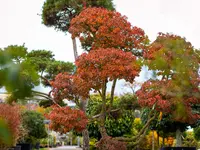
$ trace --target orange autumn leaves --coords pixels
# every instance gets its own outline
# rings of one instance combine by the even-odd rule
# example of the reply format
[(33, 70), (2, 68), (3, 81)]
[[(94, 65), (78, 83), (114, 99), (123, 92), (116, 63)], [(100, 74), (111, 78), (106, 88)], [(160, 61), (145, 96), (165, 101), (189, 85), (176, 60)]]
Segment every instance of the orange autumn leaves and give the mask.
[[(76, 72), (72, 75), (65, 73), (59, 74), (52, 83), (53, 91), (52, 91), (54, 98), (59, 99), (68, 98), (66, 99), (73, 100), (78, 99), (81, 97), (88, 98), (90, 90), (101, 90), (104, 82), (112, 81), (116, 79), (124, 79), (129, 82), (133, 82), (135, 78), (139, 73), (141, 68), (136, 62), (136, 57), (141, 56), (146, 65), (152, 70), (156, 70), (156, 76), (163, 76), (161, 80), (148, 81), (143, 84), (141, 89), (137, 93), (140, 105), (144, 107), (152, 107), (156, 102), (156, 110), (166, 113), (178, 114), (177, 104), (180, 103), (185, 109), (186, 118), (179, 116), (176, 120), (187, 122), (194, 122), (199, 116), (192, 113), (192, 105), (199, 103), (199, 98), (189, 94), (199, 92), (198, 86), (199, 84), (198, 73), (197, 75), (199, 58), (196, 54), (192, 45), (183, 38), (172, 34), (166, 34), (160, 33), (155, 41), (149, 45), (147, 45), (148, 39), (143, 30), (137, 27), (134, 27), (128, 22), (126, 17), (115, 11), (111, 11), (101, 8), (86, 8), (77, 16), (71, 21), (69, 31), (72, 35), (72, 39), (78, 37), (80, 40), (83, 48), (89, 52), (81, 55), (76, 61)], [(182, 94), (178, 99), (177, 94)]]
[(100, 48), (96, 50), (93, 50), (89, 53), (87, 54), (85, 53), (80, 56), (76, 62), (77, 68), (77, 74), (82, 78), (87, 81), (88, 84), (91, 84), (91, 87), (94, 88), (99, 85), (101, 86), (102, 82), (105, 80), (111, 81), (115, 79), (123, 79), (129, 82), (133, 82), (134, 78), (139, 75), (140, 68), (139, 65), (136, 65), (136, 57), (131, 54), (133, 53), (128, 52), (124, 52), (124, 51), (112, 48), (102, 49), (104, 48)]
[(87, 85), (87, 83), (77, 75), (72, 75), (66, 72), (64, 73), (59, 73), (51, 83), (52, 88), (53, 87), (52, 91), (52, 95), (56, 101), (59, 101), (65, 99), (72, 100), (79, 99), (80, 96), (87, 98), (89, 94), (89, 85)]
[(84, 10), (81, 13), (71, 21), (69, 31), (72, 35), (73, 39), (74, 38), (78, 36), (84, 49), (88, 50), (100, 48), (115, 48), (120, 49), (124, 51), (132, 51), (143, 50), (145, 47), (145, 43), (149, 40), (142, 29), (135, 26), (134, 27), (127, 21), (127, 17), (123, 16), (118, 12), (114, 11), (110, 11), (103, 8), (88, 8)]
[(102, 86), (103, 81), (111, 81), (115, 79), (123, 79), (129, 82), (133, 82), (135, 77), (139, 75), (140, 70), (140, 66), (136, 64), (136, 57), (132, 55), (132, 53), (123, 51), (118, 49), (110, 48), (105, 49), (101, 49), (93, 50), (89, 53), (84, 53), (75, 61), (77, 68), (76, 72), (73, 76), (67, 73), (61, 73), (56, 76), (55, 80), (51, 82), (53, 88), (52, 93), (55, 99), (60, 100), (65, 98), (71, 100), (77, 99), (81, 96), (87, 98), (89, 95), (89, 91), (93, 89), (94, 90), (100, 90)]
[[(21, 115), (19, 106), (15, 105), (11, 106), (13, 105), (5, 104), (1, 103), (0, 106), (0, 119), (6, 120), (5, 121), (7, 124), (9, 129), (12, 134), (12, 141), (13, 143), (11, 144), (15, 144), (15, 142), (19, 139), (20, 135), (20, 131), (19, 128), (20, 130), (21, 120)], [(0, 143), (2, 144), (1, 141), (0, 139)]]
[[(132, 53), (116, 49), (110, 49), (102, 49), (94, 50), (87, 54), (85, 53), (78, 58), (76, 62), (77, 69), (75, 74), (71, 75), (67, 73), (61, 73), (56, 76), (55, 80), (51, 83), (53, 88), (52, 93), (55, 99), (60, 100), (66, 98), (75, 102), (81, 97), (89, 97), (89, 90), (99, 90), (103, 87), (103, 82), (105, 81), (117, 79), (125, 79), (126, 81), (133, 82), (134, 78), (139, 74), (140, 67), (136, 65), (136, 57), (132, 55)], [(80, 131), (84, 129), (87, 123), (86, 117), (83, 111), (75, 109), (72, 109), (68, 107), (62, 108), (54, 108), (50, 114), (48, 115), (50, 120), (52, 120), (51, 127), (53, 129), (60, 132), (67, 132), (73, 129), (77, 131)]]
[(67, 106), (65, 107), (61, 107), (61, 108), (57, 106), (52, 106), (53, 110), (47, 115), (47, 118), (51, 120), (50, 127), (52, 129), (55, 131), (62, 133), (64, 133), (68, 132), (72, 130), (74, 130), (78, 132), (80, 132), (84, 129), (85, 129), (88, 122), (88, 120), (84, 112), (80, 110), (76, 109), (73, 109)]
[(174, 119), (182, 122), (193, 123), (200, 118), (200, 115), (194, 111), (194, 106), (200, 104), (199, 91), (199, 59), (198, 50), (194, 49), (190, 42), (186, 41), (186, 39), (176, 35), (170, 34), (159, 33), (157, 38), (149, 47), (149, 48), (144, 50), (144, 57), (146, 60), (146, 64), (151, 70), (155, 70), (155, 72), (158, 78), (155, 80), (151, 80), (147, 81), (143, 84), (141, 90), (137, 91), (138, 101), (142, 107), (152, 107), (156, 102), (156, 109), (165, 113), (169, 113), (173, 115)]
[[(142, 29), (136, 27), (132, 27), (125, 16), (121, 16), (121, 14), (117, 12), (108, 10), (101, 8), (86, 8), (77, 16), (71, 21), (70, 26), (69, 32), (72, 33), (72, 38), (79, 37), (83, 48), (89, 52), (85, 53), (78, 57), (76, 61), (76, 71), (73, 75), (66, 73), (61, 73), (57, 75), (55, 79), (51, 82), (52, 88), (53, 86), (52, 94), (55, 99), (59, 101), (65, 98), (73, 101), (77, 103), (79, 99), (87, 98), (89, 95), (89, 91), (94, 90), (101, 90), (104, 82), (112, 81), (116, 79), (124, 79), (129, 82), (133, 82), (135, 77), (139, 75), (140, 70), (140, 66), (136, 62), (136, 57), (133, 52), (138, 50), (142, 52), (145, 46), (147, 39)], [(54, 118), (50, 118), (54, 120), (57, 124), (53, 126), (56, 130), (56, 126), (63, 125)], [(67, 132), (71, 128), (69, 124), (66, 124), (65, 129)], [(55, 110), (53, 110), (50, 116), (54, 114)], [(74, 113), (74, 112), (68, 110), (68, 113)], [(79, 123), (82, 124), (80, 119)]]

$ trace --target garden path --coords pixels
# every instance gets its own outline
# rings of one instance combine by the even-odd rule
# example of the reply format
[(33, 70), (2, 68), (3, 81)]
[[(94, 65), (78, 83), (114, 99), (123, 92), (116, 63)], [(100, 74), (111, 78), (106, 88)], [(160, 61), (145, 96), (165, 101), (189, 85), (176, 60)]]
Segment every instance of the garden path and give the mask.
[(77, 146), (63, 146), (55, 148), (50, 148), (50, 150), (82, 150), (82, 148), (78, 148)]

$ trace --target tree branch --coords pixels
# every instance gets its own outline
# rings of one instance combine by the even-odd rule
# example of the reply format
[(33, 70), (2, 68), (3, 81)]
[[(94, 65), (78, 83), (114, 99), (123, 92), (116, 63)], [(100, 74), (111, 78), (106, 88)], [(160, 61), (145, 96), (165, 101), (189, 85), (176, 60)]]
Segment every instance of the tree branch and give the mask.
[[(148, 127), (146, 127), (143, 133), (140, 137), (137, 137), (137, 139), (134, 139), (137, 141), (129, 143), (128, 146), (129, 147), (135, 147), (136, 146), (142, 141), (146, 134), (148, 130)], [(148, 123), (147, 121), (148, 126), (149, 126), (151, 122), (155, 119), (156, 115), (154, 115), (149, 121)], [(138, 139), (139, 139), (139, 140), (138, 141)]]
[(49, 95), (48, 94), (36, 91), (32, 91), (34, 95), (35, 93), (35, 96), (42, 96), (40, 97), (46, 98), (46, 99), (51, 101), (59, 107), (61, 107), (53, 98), (49, 97)]
[(75, 97), (74, 101), (79, 108), (80, 108), (80, 105), (79, 98)]
[[(155, 113), (147, 122), (145, 125), (140, 131), (137, 136), (131, 138), (117, 137), (114, 139), (125, 142), (130, 142), (137, 141), (134, 143), (138, 143), (137, 144), (143, 139), (141, 138), (145, 136), (149, 126), (151, 122), (155, 119), (156, 115)], [(139, 138), (140, 140), (140, 141), (138, 140)]]
[(42, 76), (39, 77), (44, 80), (45, 80), (46, 83), (48, 83), (48, 85), (51, 85), (50, 81), (44, 77)]
[[(99, 114), (92, 116), (92, 119), (97, 118), (98, 118), (103, 114)], [(111, 112), (116, 112), (120, 110), (120, 108), (112, 110), (109, 111)], [(107, 110), (106, 114), (108, 112)]]
[(100, 90), (98, 90), (98, 92), (102, 99), (102, 94)]
[(50, 96), (46, 93), (41, 92), (33, 90), (31, 91), (34, 93), (36, 93), (44, 95), (49, 97)]
[(109, 112), (110, 111), (113, 105), (114, 93), (116, 85), (117, 79), (114, 79), (111, 90), (110, 104), (108, 111)]
[[(135, 140), (139, 141), (140, 140), (136, 140), (147, 133), (146, 132), (150, 124), (155, 118), (156, 117), (155, 108), (156, 103), (155, 103), (152, 108), (150, 112), (149, 111), (148, 119), (145, 125), (144, 126), (140, 131), (137, 136), (131, 138), (117, 137), (114, 139), (121, 141), (128, 142), (137, 141)], [(153, 113), (153, 117), (152, 115)]]

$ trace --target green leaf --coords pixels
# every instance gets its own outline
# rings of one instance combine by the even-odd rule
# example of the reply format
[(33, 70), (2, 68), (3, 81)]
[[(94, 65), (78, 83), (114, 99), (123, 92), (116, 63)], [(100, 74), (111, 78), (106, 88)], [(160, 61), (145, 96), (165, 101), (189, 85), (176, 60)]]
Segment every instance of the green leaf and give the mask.
[(7, 145), (11, 145), (12, 141), (12, 135), (9, 129), (7, 124), (6, 123), (3, 119), (0, 119), (0, 141)]

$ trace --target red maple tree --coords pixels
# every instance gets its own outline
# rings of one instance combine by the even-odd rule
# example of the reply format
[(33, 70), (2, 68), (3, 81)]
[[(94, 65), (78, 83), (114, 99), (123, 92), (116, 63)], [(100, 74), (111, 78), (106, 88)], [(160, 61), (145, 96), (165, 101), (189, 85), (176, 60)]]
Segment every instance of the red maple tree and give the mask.
[(71, 33), (73, 38), (78, 36), (84, 49), (88, 50), (100, 48), (115, 48), (120, 49), (124, 51), (131, 51), (136, 53), (137, 51), (135, 50), (142, 50), (146, 47), (145, 46), (148, 41), (148, 39), (144, 32), (141, 28), (136, 27), (132, 27), (130, 23), (127, 21), (127, 17), (126, 16), (122, 16), (119, 12), (114, 11), (110, 11), (106, 9), (102, 8), (97, 8), (93, 7), (95, 8), (88, 8), (83, 10), (79, 15), (72, 19), (71, 23), (70, 24), (69, 32)]
[[(65, 99), (72, 101), (76, 103), (76, 105), (80, 107), (80, 97), (82, 101), (83, 100), (89, 96), (89, 88), (85, 81), (81, 79), (78, 75), (72, 75), (66, 72), (67, 73), (61, 73), (57, 75), (53, 81), (51, 81), (52, 91), (51, 91), (53, 98), (57, 101), (61, 101)], [(52, 111), (48, 114), (46, 114), (46, 117), (51, 120), (50, 126), (51, 128), (52, 129), (61, 133), (65, 133), (74, 130), (78, 132), (81, 132), (84, 128), (85, 130), (88, 120), (83, 110), (78, 109), (74, 109), (67, 106), (65, 107), (52, 106)]]
[[(56, 76), (55, 80), (51, 82), (53, 89), (52, 94), (56, 99), (61, 100), (64, 98), (75, 101), (78, 104), (79, 97), (82, 96), (87, 97), (90, 90), (94, 89), (96, 91), (100, 92), (102, 97), (105, 102), (107, 82), (115, 80), (115, 85), (117, 79), (125, 79), (126, 81), (133, 82), (135, 77), (139, 74), (140, 70), (140, 66), (136, 64), (136, 57), (130, 52), (125, 52), (119, 49), (109, 48), (105, 49), (101, 48), (101, 49), (94, 50), (89, 53), (85, 53), (80, 56), (76, 61), (77, 69), (75, 75), (70, 75), (66, 73), (63, 73)], [(64, 119), (65, 117), (68, 118), (73, 117), (76, 121), (76, 116), (74, 116), (74, 110), (67, 107), (65, 108), (54, 108), (51, 114), (49, 114), (49, 118), (53, 121), (52, 127), (57, 130), (56, 125), (58, 128), (60, 123), (71, 119)], [(78, 126), (72, 121), (70, 121), (71, 125), (71, 127), (68, 123), (65, 123), (66, 132), (70, 130), (72, 126)], [(115, 88), (112, 88), (111, 94), (112, 100), (113, 98)], [(83, 120), (80, 120), (79, 124), (85, 124), (84, 118)], [(63, 121), (60, 122), (57, 115), (61, 118), (63, 117)], [(65, 109), (66, 113), (62, 113), (63, 109)], [(107, 110), (103, 110), (104, 112)]]
[(5, 104), (1, 103), (0, 106), (0, 118), (4, 119), (8, 125), (8, 127), (10, 130), (12, 134), (13, 144), (14, 145), (15, 145), (19, 137), (20, 133), (19, 134), (20, 130), (21, 120), (21, 115), (19, 106), (15, 105), (11, 106), (13, 105)]
[[(126, 17), (115, 11), (111, 11), (101, 8), (86, 8), (77, 16), (71, 21), (70, 26), (69, 32), (72, 33), (72, 38), (79, 37), (83, 48), (90, 53), (85, 53), (78, 57), (76, 61), (77, 70), (75, 74), (70, 77), (65, 74), (60, 74), (60, 77), (57, 78), (52, 85), (54, 89), (53, 93), (54, 97), (59, 99), (65, 97), (69, 99), (73, 99), (81, 96), (87, 97), (89, 93), (88, 92), (92, 89), (96, 91), (101, 95), (102, 101), (102, 109), (101, 114), (98, 115), (98, 119), (101, 125), (100, 129), (103, 139), (106, 139), (107, 135), (104, 124), (106, 112), (111, 111), (115, 89), (116, 84), (117, 80), (123, 79), (129, 82), (133, 82), (135, 77), (139, 75), (140, 70), (140, 66), (136, 62), (136, 56), (142, 56), (142, 52), (146, 47), (147, 42), (148, 44), (148, 39), (143, 30), (137, 27), (134, 27), (128, 22)], [(107, 86), (108, 82), (112, 84), (109, 107), (107, 111), (106, 106)], [(78, 77), (78, 84), (75, 83), (75, 78)], [(73, 93), (69, 95), (70, 91)], [(72, 89), (78, 89), (78, 91)], [(113, 142), (118, 142), (110, 140)], [(59, 79), (63, 78), (63, 80)]]
[(193, 106), (194, 106), (200, 103), (199, 90), (199, 76), (198, 72), (199, 68), (199, 56), (197, 52), (193, 47), (190, 42), (187, 42), (186, 39), (176, 35), (159, 33), (157, 38), (149, 47), (144, 53), (144, 58), (146, 58), (148, 67), (152, 70), (154, 70), (157, 76), (157, 80), (150, 80), (144, 83), (141, 89), (137, 92), (138, 98), (139, 103), (144, 107), (151, 107), (156, 104), (156, 109), (165, 113), (169, 113), (173, 114), (175, 120), (185, 122), (193, 123), (200, 118), (199, 114), (193, 112)]

